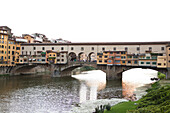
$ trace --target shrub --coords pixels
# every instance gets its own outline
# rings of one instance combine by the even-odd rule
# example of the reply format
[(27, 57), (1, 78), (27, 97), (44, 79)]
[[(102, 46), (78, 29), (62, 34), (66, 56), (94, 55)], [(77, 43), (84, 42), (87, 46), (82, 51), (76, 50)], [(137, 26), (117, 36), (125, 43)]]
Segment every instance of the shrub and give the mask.
[(111, 105), (110, 104), (106, 105), (107, 112), (108, 111), (112, 110), (111, 109)]
[(166, 77), (166, 75), (160, 72), (158, 72), (158, 78), (161, 79), (165, 79)]

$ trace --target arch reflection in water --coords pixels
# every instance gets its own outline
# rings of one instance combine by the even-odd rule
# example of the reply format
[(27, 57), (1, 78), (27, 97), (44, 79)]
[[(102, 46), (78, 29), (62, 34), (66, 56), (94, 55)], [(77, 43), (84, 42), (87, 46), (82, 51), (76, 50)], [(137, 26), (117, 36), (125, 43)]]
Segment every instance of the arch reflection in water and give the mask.
[[(81, 83), (80, 90), (79, 94), (80, 92), (80, 103), (84, 102), (86, 101), (88, 96), (89, 96), (90, 98), (90, 100), (96, 100), (97, 98), (97, 91), (99, 91), (105, 88), (106, 86), (106, 74), (103, 72), (99, 70), (95, 70), (91, 71), (83, 72), (82, 74), (76, 75), (72, 75), (72, 77), (78, 79)], [(88, 90), (91, 93), (88, 95)]]
[[(135, 68), (136, 69), (131, 69), (127, 71), (124, 72), (122, 78), (122, 89), (124, 98), (127, 98), (128, 99), (134, 96), (134, 91), (136, 91), (136, 88), (143, 86), (147, 84), (149, 84), (154, 82), (156, 81), (152, 81), (151, 78), (157, 77), (157, 73), (159, 72), (156, 71), (151, 69), (147, 69)], [(140, 93), (144, 91), (142, 91), (137, 93), (136, 94), (137, 99), (141, 98), (140, 97)]]

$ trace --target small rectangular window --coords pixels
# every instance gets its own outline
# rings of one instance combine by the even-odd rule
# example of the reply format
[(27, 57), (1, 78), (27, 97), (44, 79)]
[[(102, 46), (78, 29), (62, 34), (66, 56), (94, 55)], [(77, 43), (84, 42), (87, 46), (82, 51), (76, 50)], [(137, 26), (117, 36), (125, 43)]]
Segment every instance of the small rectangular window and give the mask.
[(128, 49), (128, 47), (125, 47), (125, 51), (129, 50)]
[(137, 51), (141, 50), (140, 49), (140, 47), (137, 47)]
[(42, 50), (45, 50), (44, 46), (43, 48), (42, 46)]
[(92, 47), (91, 50), (94, 50), (94, 47)]
[(164, 47), (161, 47), (162, 52), (164, 49)]
[(73, 46), (72, 48), (71, 46), (71, 50), (74, 50)]
[(105, 49), (103, 46), (102, 50), (104, 51)]
[(52, 50), (54, 50), (54, 47), (52, 47)]
[(24, 47), (22, 47), (22, 50), (24, 50)]
[(64, 50), (64, 47), (61, 47), (61, 50)]
[(114, 47), (113, 50), (116, 51), (116, 47)]
[(81, 47), (81, 51), (85, 50), (84, 49), (84, 47)]

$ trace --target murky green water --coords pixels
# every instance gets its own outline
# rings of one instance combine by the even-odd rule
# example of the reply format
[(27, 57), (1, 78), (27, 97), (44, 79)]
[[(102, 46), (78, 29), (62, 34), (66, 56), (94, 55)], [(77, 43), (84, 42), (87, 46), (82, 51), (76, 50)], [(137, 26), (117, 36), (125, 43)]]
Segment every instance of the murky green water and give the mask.
[[(34, 75), (27, 75), (23, 76), (0, 77), (0, 113), (60, 113), (64, 112), (69, 111), (77, 104), (75, 103), (79, 103), (80, 97), (80, 90), (81, 82), (75, 79), (70, 77), (58, 78), (54, 78), (44, 75), (38, 75), (40, 76)], [(105, 89), (101, 90), (97, 92), (97, 97), (98, 99), (111, 98), (115, 97), (118, 98), (122, 97), (122, 85), (121, 81), (107, 81)]]

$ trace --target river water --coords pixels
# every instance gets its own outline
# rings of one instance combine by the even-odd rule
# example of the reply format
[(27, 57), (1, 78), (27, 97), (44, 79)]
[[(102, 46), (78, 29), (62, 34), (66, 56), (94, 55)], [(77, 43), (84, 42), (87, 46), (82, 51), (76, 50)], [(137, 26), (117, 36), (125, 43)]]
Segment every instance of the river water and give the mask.
[[(128, 79), (122, 79), (126, 82), (112, 80), (106, 81), (106, 75), (102, 71), (96, 70), (97, 71), (92, 71), (70, 77), (56, 78), (51, 77), (48, 75), (32, 75), (0, 77), (0, 113), (69, 113), (75, 112), (80, 113), (88, 113), (92, 112), (97, 105), (110, 103), (112, 105), (122, 101), (126, 101), (125, 99), (121, 99), (128, 94), (129, 89), (128, 84), (135, 85), (130, 83)], [(133, 89), (131, 89), (129, 94), (135, 90), (134, 86)], [(155, 76), (155, 74), (152, 75)]]

